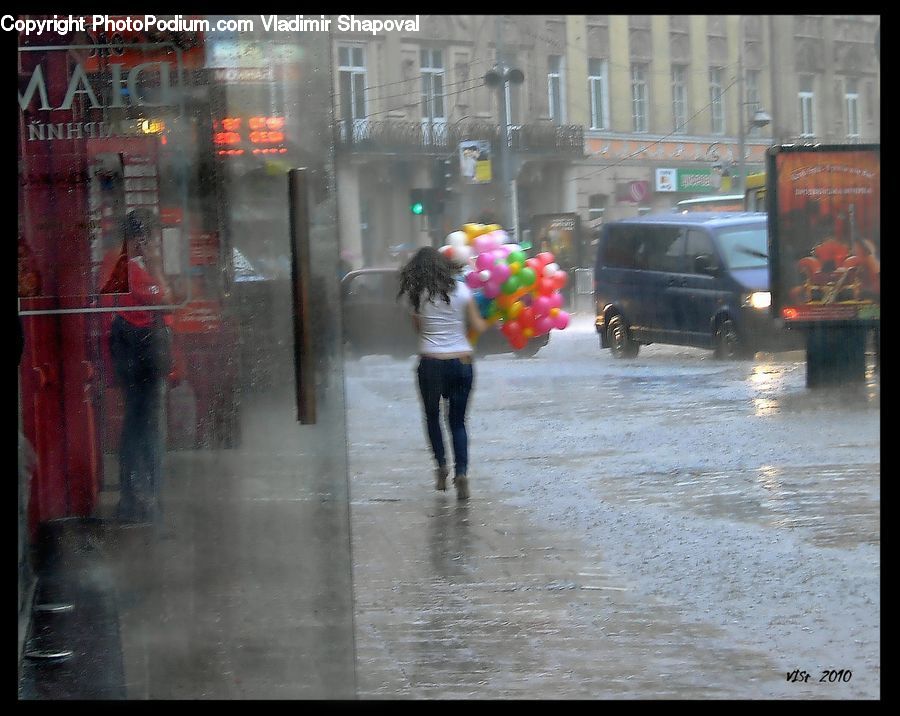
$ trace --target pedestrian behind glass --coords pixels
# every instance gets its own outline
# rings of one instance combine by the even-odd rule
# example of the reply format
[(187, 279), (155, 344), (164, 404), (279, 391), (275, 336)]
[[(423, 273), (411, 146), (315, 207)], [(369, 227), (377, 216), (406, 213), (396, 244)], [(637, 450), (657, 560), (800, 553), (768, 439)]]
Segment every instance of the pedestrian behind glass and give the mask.
[(464, 282), (457, 279), (462, 266), (448, 259), (432, 247), (423, 247), (417, 251), (401, 270), (399, 297), (405, 296), (418, 338), (419, 363), (417, 369), (417, 377), (428, 437), (436, 465), (436, 490), (447, 490), (446, 481), (449, 474), (440, 420), (440, 405), (442, 397), (449, 402), (448, 419), (454, 458), (454, 482), (458, 499), (464, 500), (469, 498), (468, 465), (468, 441), (465, 420), (469, 397), (473, 384), (473, 349), (467, 338), (467, 332), (471, 327), (480, 335), (488, 326), (481, 316), (472, 292)]
[(171, 339), (167, 323), (170, 319), (159, 310), (141, 310), (171, 303), (171, 296), (163, 274), (159, 252), (151, 247), (149, 226), (132, 210), (123, 223), (124, 244), (109, 262), (111, 271), (101, 291), (106, 299), (117, 293), (115, 304), (125, 310), (116, 311), (109, 334), (109, 349), (116, 375), (124, 396), (124, 413), (119, 446), (119, 491), (118, 519), (130, 522), (152, 522), (158, 518), (160, 511), (160, 486), (164, 380), (171, 368)]

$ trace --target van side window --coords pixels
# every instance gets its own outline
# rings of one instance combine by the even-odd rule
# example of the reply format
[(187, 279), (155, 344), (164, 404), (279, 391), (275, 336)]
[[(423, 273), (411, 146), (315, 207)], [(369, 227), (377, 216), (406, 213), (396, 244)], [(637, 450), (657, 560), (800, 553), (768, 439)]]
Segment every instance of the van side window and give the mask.
[(718, 264), (719, 260), (711, 237), (703, 231), (693, 230), (687, 231), (687, 244), (686, 253), (689, 266), (688, 271), (692, 273), (697, 273), (695, 265), (695, 257), (702, 255), (706, 255), (711, 257), (714, 264)]
[(678, 227), (655, 227), (646, 230), (639, 255), (643, 259), (640, 263), (647, 270), (684, 273), (684, 256), (685, 238), (683, 230)]
[(636, 261), (636, 256), (639, 245), (639, 238), (635, 227), (623, 226), (609, 227), (607, 237), (602, 249), (601, 264), (611, 268), (626, 268), (630, 269), (637, 268)]

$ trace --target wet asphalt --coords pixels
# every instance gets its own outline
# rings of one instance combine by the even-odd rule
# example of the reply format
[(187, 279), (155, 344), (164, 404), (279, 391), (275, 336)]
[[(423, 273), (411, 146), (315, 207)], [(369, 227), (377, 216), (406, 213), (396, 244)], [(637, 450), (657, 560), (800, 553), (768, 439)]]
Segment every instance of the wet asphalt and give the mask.
[(416, 360), (374, 356), (346, 362), (344, 373), (326, 376), (317, 426), (296, 426), (288, 391), (245, 401), (243, 446), (230, 450), (173, 451), (167, 454), (162, 524), (126, 527), (110, 520), (118, 494), (107, 484), (102, 494), (100, 518), (65, 540), (67, 578), (42, 583), (39, 599), (74, 603), (67, 622), (35, 621), (39, 646), (72, 648), (76, 656), (63, 664), (28, 668), (20, 699), (481, 699), (879, 699), (880, 687), (880, 378), (870, 371), (864, 383), (813, 390), (806, 388), (804, 354), (759, 354), (750, 361), (718, 362), (707, 351), (667, 346), (646, 346), (635, 360), (617, 361), (599, 348), (589, 320), (577, 319), (530, 360), (495, 354), (478, 360), (469, 417), (471, 499), (436, 491), (413, 375)]
[(649, 345), (632, 361), (617, 361), (600, 349), (589, 321), (581, 317), (531, 360), (496, 354), (476, 361), (476, 384), (469, 413), (471, 498), (465, 503), (435, 489), (413, 378), (414, 361), (371, 355), (346, 366), (358, 694), (365, 699), (876, 699), (880, 697), (880, 378), (870, 370), (863, 384), (808, 389), (803, 353), (759, 354), (749, 361), (718, 362), (706, 350)]

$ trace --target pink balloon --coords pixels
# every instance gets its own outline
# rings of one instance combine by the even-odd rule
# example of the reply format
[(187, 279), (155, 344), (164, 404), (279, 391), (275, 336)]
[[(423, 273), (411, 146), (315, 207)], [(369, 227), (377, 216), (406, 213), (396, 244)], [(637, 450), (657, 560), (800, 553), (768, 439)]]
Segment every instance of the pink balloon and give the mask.
[(492, 281), (487, 282), (483, 288), (483, 292), (486, 297), (490, 299), (496, 298), (500, 293), (500, 286)]
[(554, 322), (552, 318), (548, 316), (540, 316), (535, 322), (535, 330), (536, 334), (541, 335), (550, 331), (554, 326)]
[(491, 280), (501, 284), (511, 275), (511, 269), (507, 264), (498, 262), (492, 267), (492, 276)]
[(493, 237), (489, 234), (484, 234), (475, 238), (473, 244), (476, 253), (490, 252), (497, 248), (498, 244), (495, 237)]
[(551, 298), (547, 296), (538, 296), (533, 303), (535, 314), (541, 316), (548, 314), (552, 307), (551, 302)]
[(539, 260), (543, 267), (550, 263), (554, 262), (555, 258), (551, 252), (540, 252), (535, 258)]
[(555, 318), (554, 323), (556, 328), (560, 330), (565, 329), (569, 323), (570, 317), (569, 313), (565, 311), (560, 311)]
[(466, 284), (472, 289), (476, 289), (481, 287), (483, 283), (480, 277), (477, 272), (473, 271), (466, 275)]
[(549, 296), (550, 305), (550, 309), (557, 308), (561, 308), (563, 304), (564, 299), (561, 293), (557, 291), (553, 293)]
[(476, 269), (480, 271), (489, 269), (495, 264), (495, 258), (490, 252), (479, 252), (475, 262)]

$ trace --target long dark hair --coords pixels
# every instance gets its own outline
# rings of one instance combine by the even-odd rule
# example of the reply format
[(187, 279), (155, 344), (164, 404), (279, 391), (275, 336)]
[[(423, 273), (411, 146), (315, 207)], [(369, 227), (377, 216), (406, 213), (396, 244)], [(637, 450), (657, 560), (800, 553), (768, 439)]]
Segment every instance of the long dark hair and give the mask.
[(408, 295), (415, 311), (419, 311), (421, 295), (427, 291), (427, 300), (433, 303), (436, 296), (440, 296), (446, 303), (450, 302), (449, 294), (453, 292), (456, 280), (455, 275), (462, 269), (462, 265), (447, 258), (433, 247), (427, 246), (419, 249), (401, 270), (398, 298), (404, 294)]

